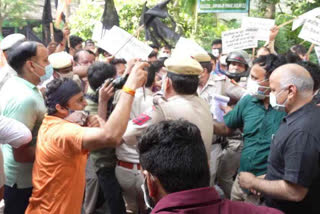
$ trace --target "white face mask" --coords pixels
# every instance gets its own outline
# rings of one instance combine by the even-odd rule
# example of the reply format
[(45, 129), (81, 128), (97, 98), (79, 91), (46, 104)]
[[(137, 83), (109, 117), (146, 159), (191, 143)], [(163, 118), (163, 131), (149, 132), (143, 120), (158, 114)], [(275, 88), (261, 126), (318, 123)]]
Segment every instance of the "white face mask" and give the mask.
[(213, 50), (211, 51), (213, 56), (217, 58), (220, 56), (221, 49), (217, 48), (213, 48), (215, 49), (211, 49)]
[(58, 74), (59, 78), (60, 79), (67, 78), (68, 79), (72, 79), (73, 75), (73, 72), (64, 73), (56, 72)]
[(278, 111), (280, 111), (284, 112), (285, 110), (285, 105), (287, 102), (288, 97), (283, 104), (278, 104), (277, 101), (277, 96), (283, 92), (284, 90), (283, 88), (276, 96), (274, 93), (270, 93), (269, 101), (271, 106), (272, 106), (272, 108)]
[(250, 77), (247, 84), (247, 92), (252, 96), (260, 100), (262, 100), (266, 98), (265, 92), (271, 88), (268, 87), (259, 85), (259, 83), (261, 83), (266, 81), (268, 80), (263, 80), (258, 82), (253, 80)]

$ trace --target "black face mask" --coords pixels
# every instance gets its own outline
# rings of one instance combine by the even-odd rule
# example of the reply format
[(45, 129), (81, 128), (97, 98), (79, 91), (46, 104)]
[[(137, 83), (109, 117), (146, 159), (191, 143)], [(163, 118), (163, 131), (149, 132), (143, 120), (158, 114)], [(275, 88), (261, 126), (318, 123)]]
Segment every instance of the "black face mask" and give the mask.
[(153, 200), (149, 195), (148, 186), (147, 188), (146, 179), (145, 177), (143, 184), (141, 186), (144, 196), (144, 200), (147, 207), (151, 209), (153, 209), (155, 205), (154, 201)]

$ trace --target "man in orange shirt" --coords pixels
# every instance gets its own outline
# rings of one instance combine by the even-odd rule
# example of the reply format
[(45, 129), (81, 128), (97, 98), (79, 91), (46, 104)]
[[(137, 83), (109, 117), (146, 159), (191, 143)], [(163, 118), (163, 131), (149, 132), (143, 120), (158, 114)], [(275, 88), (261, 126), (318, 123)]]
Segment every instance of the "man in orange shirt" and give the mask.
[[(77, 214), (81, 213), (81, 207), (85, 185), (85, 169), (87, 158), (87, 152), (105, 147), (115, 147), (121, 143), (122, 136), (126, 129), (128, 122), (135, 90), (143, 86), (147, 78), (147, 72), (143, 70), (147, 63), (139, 62), (135, 66), (126, 83), (122, 90), (127, 93), (122, 93), (119, 102), (106, 123), (98, 117), (94, 120), (88, 120), (88, 125), (91, 126), (98, 123), (101, 127), (95, 128), (83, 127), (73, 122), (69, 122), (71, 117), (73, 121), (80, 118), (75, 117), (79, 110), (83, 110), (87, 104), (79, 87), (74, 81), (69, 79), (59, 80), (53, 80), (48, 86), (46, 94), (46, 105), (48, 109), (48, 113), (45, 117), (39, 131), (36, 152), (36, 157), (33, 169), (33, 190), (29, 205), (25, 214), (32, 214), (39, 213), (43, 214), (48, 213), (52, 214), (56, 213)], [(105, 118), (108, 95), (113, 89), (111, 85), (104, 84), (99, 93), (99, 116)]]

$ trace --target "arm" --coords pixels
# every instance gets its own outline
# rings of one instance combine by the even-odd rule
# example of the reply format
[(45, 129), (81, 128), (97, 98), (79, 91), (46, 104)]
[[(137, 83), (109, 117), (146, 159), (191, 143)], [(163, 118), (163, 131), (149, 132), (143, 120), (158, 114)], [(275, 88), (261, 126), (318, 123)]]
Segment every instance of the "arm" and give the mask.
[(99, 117), (103, 118), (105, 121), (107, 117), (107, 115), (108, 102), (110, 99), (114, 94), (114, 89), (112, 85), (111, 83), (110, 85), (110, 81), (106, 81), (99, 91), (99, 96), (98, 113)]
[[(91, 150), (95, 150), (101, 148), (109, 146), (110, 147), (115, 147), (121, 143), (122, 136), (126, 130), (131, 110), (131, 106), (134, 98), (133, 96), (127, 93), (121, 93), (120, 99), (116, 107), (108, 120), (105, 125), (101, 128), (86, 128), (84, 133), (82, 145), (83, 149)], [(146, 82), (147, 76), (147, 72), (142, 69), (148, 65), (147, 63), (137, 63), (127, 81), (125, 86), (134, 90), (140, 87)]]
[(68, 27), (64, 27), (63, 32), (63, 38), (62, 40), (57, 47), (55, 52), (60, 52), (64, 51), (66, 46), (67, 40), (70, 34), (70, 29)]
[(302, 201), (305, 197), (308, 191), (308, 189), (300, 185), (296, 184), (283, 180), (278, 180), (270, 181), (255, 177), (253, 174), (246, 172), (241, 172), (239, 178), (239, 183), (241, 187), (248, 189), (253, 189), (257, 191), (281, 200), (284, 200), (297, 202)]
[(264, 46), (268, 48), (272, 54), (278, 55), (277, 54), (274, 47), (275, 41), (275, 39), (277, 35), (278, 34), (280, 29), (279, 27), (275, 25), (275, 26), (270, 29), (269, 41), (265, 43), (265, 45)]
[(34, 162), (35, 156), (35, 146), (28, 145), (24, 145), (18, 148), (13, 148), (13, 153), (15, 161), (23, 163), (28, 162)]
[(221, 123), (214, 121), (214, 134), (221, 136), (228, 136), (232, 135), (232, 134), (234, 131), (235, 130), (231, 129), (228, 127), (223, 123)]

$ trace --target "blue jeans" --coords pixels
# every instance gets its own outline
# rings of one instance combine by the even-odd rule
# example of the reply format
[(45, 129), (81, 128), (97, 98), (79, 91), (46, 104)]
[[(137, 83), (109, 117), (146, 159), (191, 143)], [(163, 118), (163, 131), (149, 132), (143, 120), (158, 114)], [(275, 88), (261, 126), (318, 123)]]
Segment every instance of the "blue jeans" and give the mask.
[(104, 167), (104, 168), (99, 169), (97, 173), (98, 177), (99, 183), (103, 192), (104, 197), (107, 202), (109, 206), (110, 212), (112, 214), (126, 214), (126, 210), (124, 201), (122, 195), (120, 186), (117, 179), (116, 180), (115, 172), (115, 168)]
[(29, 199), (32, 193), (32, 187), (30, 188), (18, 189), (16, 184), (12, 187), (5, 185), (4, 188), (4, 195), (5, 205), (4, 214), (24, 214), (27, 207), (29, 203)]

